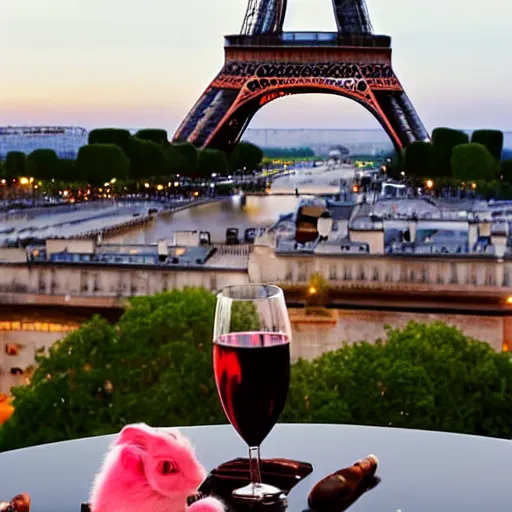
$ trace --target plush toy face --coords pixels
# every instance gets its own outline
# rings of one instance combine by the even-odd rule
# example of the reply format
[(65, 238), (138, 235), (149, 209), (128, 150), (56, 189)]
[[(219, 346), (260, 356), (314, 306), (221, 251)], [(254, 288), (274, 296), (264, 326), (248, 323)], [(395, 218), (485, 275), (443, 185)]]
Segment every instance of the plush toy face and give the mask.
[(177, 430), (168, 431), (151, 428), (144, 424), (138, 424), (126, 427), (122, 430), (116, 445), (121, 445), (121, 461), (125, 469), (131, 473), (132, 477), (136, 480), (140, 479), (142, 486), (146, 481), (153, 490), (167, 497), (191, 494), (196, 491), (205, 478), (206, 473), (196, 458), (192, 447), (186, 438)]

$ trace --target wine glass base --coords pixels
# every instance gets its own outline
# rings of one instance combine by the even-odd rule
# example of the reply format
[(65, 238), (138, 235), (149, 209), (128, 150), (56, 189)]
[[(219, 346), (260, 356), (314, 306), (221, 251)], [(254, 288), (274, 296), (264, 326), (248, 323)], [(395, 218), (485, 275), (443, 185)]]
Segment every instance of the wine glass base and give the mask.
[(282, 490), (276, 487), (264, 483), (252, 484), (253, 483), (233, 491), (232, 496), (235, 501), (262, 501), (264, 502), (278, 500), (284, 497)]

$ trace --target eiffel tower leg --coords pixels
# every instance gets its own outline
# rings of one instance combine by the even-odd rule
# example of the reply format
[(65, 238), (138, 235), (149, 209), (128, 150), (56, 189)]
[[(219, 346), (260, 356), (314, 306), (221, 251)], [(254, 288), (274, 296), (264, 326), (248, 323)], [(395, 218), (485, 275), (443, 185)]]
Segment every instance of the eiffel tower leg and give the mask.
[(176, 132), (173, 138), (173, 142), (178, 143), (188, 142), (193, 144), (198, 147), (204, 147), (206, 142), (235, 102), (240, 92), (241, 86), (236, 83), (229, 83), (230, 77), (225, 75), (224, 68), (207, 88), (183, 121)]

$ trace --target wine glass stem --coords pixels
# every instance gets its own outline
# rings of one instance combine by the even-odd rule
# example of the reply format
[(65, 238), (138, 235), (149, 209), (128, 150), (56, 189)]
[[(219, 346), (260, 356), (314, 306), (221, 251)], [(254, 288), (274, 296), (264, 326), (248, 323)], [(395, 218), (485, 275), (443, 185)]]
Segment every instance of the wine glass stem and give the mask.
[(249, 447), (249, 458), (250, 476), (251, 482), (253, 485), (261, 483), (260, 460), (260, 450), (259, 446), (255, 447)]

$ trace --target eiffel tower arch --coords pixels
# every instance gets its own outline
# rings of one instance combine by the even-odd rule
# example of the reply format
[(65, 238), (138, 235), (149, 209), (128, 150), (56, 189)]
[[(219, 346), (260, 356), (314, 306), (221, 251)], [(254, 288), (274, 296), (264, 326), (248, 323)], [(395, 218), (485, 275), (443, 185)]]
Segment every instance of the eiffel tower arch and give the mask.
[(374, 34), (364, 0), (332, 0), (338, 32), (286, 32), (282, 30), (286, 8), (286, 0), (250, 0), (240, 35), (225, 36), (225, 63), (221, 71), (210, 84), (179, 127), (174, 137), (174, 142), (189, 142), (203, 149), (207, 147), (229, 151), (237, 144), (256, 112), (270, 102), (287, 95), (311, 93), (335, 94), (346, 97), (362, 105), (377, 119), (398, 150), (416, 140), (428, 140), (429, 136), (392, 67), (391, 37)]

